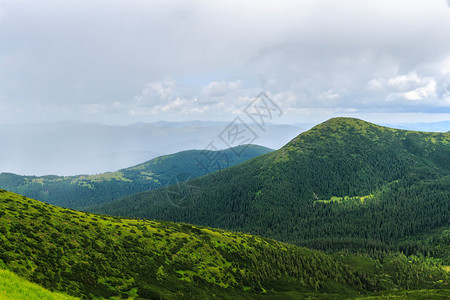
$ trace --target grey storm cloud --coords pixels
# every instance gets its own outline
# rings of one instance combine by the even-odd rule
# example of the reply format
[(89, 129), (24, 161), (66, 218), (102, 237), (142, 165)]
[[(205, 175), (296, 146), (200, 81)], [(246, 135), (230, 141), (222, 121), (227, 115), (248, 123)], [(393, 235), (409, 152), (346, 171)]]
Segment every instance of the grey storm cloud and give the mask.
[(344, 0), (340, 1), (202, 1), (74, 1), (24, 0), (20, 1), (0, 1), (0, 114), (2, 122), (64, 120), (115, 122), (153, 121), (161, 119), (231, 119), (245, 107), (248, 100), (264, 89), (286, 112), (287, 121), (294, 120), (303, 113), (337, 114), (343, 111), (354, 113), (385, 112), (397, 113), (436, 112), (450, 114), (450, 39), (450, 10), (444, 8), (450, 2), (421, 0), (375, 1)]

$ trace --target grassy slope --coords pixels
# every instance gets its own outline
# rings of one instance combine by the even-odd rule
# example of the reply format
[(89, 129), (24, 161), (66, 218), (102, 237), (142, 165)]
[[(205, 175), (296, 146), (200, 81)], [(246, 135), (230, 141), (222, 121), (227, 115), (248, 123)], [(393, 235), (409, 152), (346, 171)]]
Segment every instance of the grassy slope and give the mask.
[(71, 299), (75, 300), (76, 298), (59, 293), (51, 292), (45, 289), (34, 283), (28, 281), (7, 270), (0, 269), (0, 300), (21, 300), (25, 299), (32, 300), (71, 300)]
[(63, 177), (50, 175), (41, 177), (31, 176), (23, 176), (7, 173), (0, 174), (0, 187), (32, 198), (63, 207), (81, 209), (97, 204), (106, 202), (139, 192), (153, 189), (173, 183), (177, 180), (181, 181), (191, 178), (195, 178), (217, 170), (243, 162), (249, 159), (273, 151), (268, 148), (255, 145), (247, 145), (220, 151), (192, 150), (179, 152), (171, 155), (161, 156), (136, 166), (117, 171), (94, 175), (84, 175)]
[[(296, 247), (251, 235), (188, 225), (163, 222), (130, 220), (89, 214), (56, 207), (9, 192), (0, 189), (0, 265), (48, 289), (59, 291), (86, 298), (155, 298), (178, 299), (182, 298), (199, 299), (303, 299), (310, 297), (317, 299), (337, 299), (377, 295), (368, 293), (374, 290), (388, 290), (381, 295), (423, 295), (424, 291), (387, 292), (404, 288), (427, 288), (428, 299), (440, 299), (438, 295), (447, 295), (448, 277), (439, 267), (410, 257), (395, 255), (390, 256), (381, 264), (368, 257), (337, 254), (333, 257), (320, 252)], [(18, 299), (38, 299), (45, 295), (49, 300), (54, 295), (36, 287), (29, 289), (30, 283), (16, 277), (9, 272), (1, 271), (0, 276), (0, 299), (13, 299), (17, 295)]]
[[(197, 191), (193, 196), (188, 190), (179, 192), (178, 199), (174, 198), (173, 187), (138, 194), (95, 208), (95, 212), (133, 217), (162, 219), (250, 232), (293, 243), (322, 249), (385, 250), (401, 241), (448, 225), (450, 205), (450, 133), (429, 133), (400, 130), (378, 126), (361, 120), (345, 118), (335, 118), (323, 123), (304, 133), (279, 150), (256, 158), (217, 173), (189, 181), (189, 186), (195, 186)], [(191, 197), (189, 205), (182, 209), (170, 204)], [(170, 201), (166, 201), (170, 192)]]
[(408, 291), (386, 292), (380, 293), (370, 296), (358, 297), (357, 299), (377, 300), (380, 299), (407, 299), (411, 300), (412, 299), (421, 300), (436, 299), (440, 299), (444, 300), (450, 298), (450, 290), (437, 290), (424, 289), (420, 290)]
[[(34, 283), (28, 281), (7, 270), (0, 269), (0, 300), (21, 300), (25, 299), (32, 300), (74, 300), (78, 298), (55, 292), (51, 292)], [(441, 289), (437, 290), (424, 289), (422, 290), (404, 291), (375, 293), (375, 294), (357, 297), (356, 299), (440, 299), (446, 299), (450, 298), (450, 290)], [(326, 295), (314, 293), (283, 292), (278, 295), (268, 296), (254, 295), (254, 298), (291, 299), (303, 299), (309, 297), (328, 299), (336, 299), (340, 297), (336, 295)]]
[(335, 259), (320, 252), (295, 247), (259, 237), (188, 225), (163, 222), (130, 220), (94, 215), (56, 207), (9, 192), (0, 189), (0, 263), (15, 273), (48, 289), (60, 291), (76, 296), (109, 298), (114, 296), (151, 298), (160, 296), (168, 298), (189, 297), (205, 299), (214, 294), (227, 298), (246, 298), (258, 295), (283, 295), (288, 292), (298, 295), (305, 293), (316, 294), (325, 292), (352, 295), (376, 288), (378, 283)]

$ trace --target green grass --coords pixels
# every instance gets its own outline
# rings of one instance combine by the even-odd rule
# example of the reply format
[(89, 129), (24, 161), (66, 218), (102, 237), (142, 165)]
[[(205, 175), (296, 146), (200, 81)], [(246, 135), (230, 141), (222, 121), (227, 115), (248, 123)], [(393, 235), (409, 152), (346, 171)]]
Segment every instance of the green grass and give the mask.
[(0, 300), (25, 300), (23, 299), (32, 300), (64, 300), (79, 299), (61, 293), (51, 292), (34, 283), (28, 281), (7, 270), (0, 269)]
[(345, 203), (358, 204), (362, 204), (367, 200), (369, 200), (373, 198), (374, 196), (372, 193), (371, 195), (361, 196), (357, 196), (351, 197), (347, 196), (341, 197), (332, 196), (329, 200), (317, 200), (314, 202), (318, 203), (322, 203), (326, 204), (331, 203)]
[(355, 299), (371, 299), (375, 300), (382, 299), (413, 299), (422, 300), (437, 299), (435, 300), (444, 299), (450, 299), (450, 290), (446, 289), (435, 290), (431, 289), (424, 289), (420, 290), (406, 291), (388, 292), (378, 293), (379, 294), (363, 297), (359, 297)]

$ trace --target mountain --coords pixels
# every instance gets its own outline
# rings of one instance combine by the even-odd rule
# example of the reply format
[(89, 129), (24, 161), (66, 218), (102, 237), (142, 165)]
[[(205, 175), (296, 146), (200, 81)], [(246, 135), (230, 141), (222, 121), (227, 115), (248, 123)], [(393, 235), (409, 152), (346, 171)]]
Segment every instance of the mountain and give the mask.
[[(210, 175), (191, 180), (184, 184), (133, 195), (95, 208), (93, 212), (140, 218), (176, 221), (248, 232), (303, 246), (330, 251), (342, 250), (355, 252), (374, 253), (381, 251), (402, 251), (406, 254), (437, 256), (450, 265), (450, 255), (441, 249), (449, 243), (448, 234), (450, 215), (450, 134), (407, 131), (378, 126), (361, 120), (348, 118), (334, 118), (316, 126), (310, 130), (301, 134), (280, 149)], [(444, 244), (433, 244), (426, 234), (433, 233), (441, 237)], [(425, 236), (422, 241), (417, 236)]]
[[(175, 299), (186, 298), (195, 299), (222, 298), (237, 299), (253, 298), (259, 295), (282, 295), (289, 290), (291, 296), (303, 293), (343, 293), (350, 296), (383, 288), (383, 284), (375, 279), (332, 257), (320, 252), (292, 246), (271, 240), (245, 234), (176, 223), (123, 219), (89, 214), (53, 206), (0, 189), (0, 265), (20, 276), (50, 290), (84, 298), (138, 297), (148, 299)], [(426, 281), (433, 286), (439, 286), (438, 280), (446, 280), (438, 269), (427, 268), (436, 279)]]
[(448, 295), (448, 274), (437, 266), (435, 262), (417, 257), (407, 257), (402, 254), (386, 255), (383, 260), (374, 260), (368, 257), (342, 254), (328, 255), (322, 252), (294, 246), (252, 235), (178, 223), (126, 219), (85, 213), (57, 207), (0, 189), (0, 297), (4, 298), (51, 299), (58, 296), (25, 281), (31, 281), (50, 291), (59, 292), (85, 299), (251, 299), (303, 299), (308, 297), (326, 299), (348, 297), (377, 296), (374, 291), (383, 291), (381, 295), (392, 294), (419, 294), (431, 296)]
[(52, 204), (68, 208), (84, 209), (88, 207), (121, 198), (125, 196), (184, 181), (190, 178), (195, 178), (240, 163), (257, 156), (273, 151), (272, 149), (255, 145), (243, 145), (219, 151), (205, 150), (189, 150), (159, 157), (135, 166), (117, 171), (95, 175), (57, 176), (52, 175), (39, 177), (33, 176), (24, 176), (8, 173), (0, 173), (0, 188), (6, 189), (36, 199)]
[[(224, 149), (238, 144), (227, 145), (220, 140), (218, 136), (229, 124), (229, 122), (197, 122), (176, 122), (142, 123), (127, 125), (107, 125), (96, 123), (68, 122), (33, 124), (0, 125), (0, 135), (3, 141), (8, 141), (8, 147), (0, 147), (0, 172), (6, 172), (24, 175), (61, 175), (72, 176), (80, 174), (95, 174), (113, 171), (132, 166), (156, 157), (169, 154), (192, 149), (205, 149), (211, 141), (215, 141), (217, 148)], [(253, 143), (267, 147), (277, 149), (297, 135), (300, 129), (295, 126), (288, 125), (266, 124), (265, 131), (261, 130), (258, 126), (249, 124), (258, 137)]]

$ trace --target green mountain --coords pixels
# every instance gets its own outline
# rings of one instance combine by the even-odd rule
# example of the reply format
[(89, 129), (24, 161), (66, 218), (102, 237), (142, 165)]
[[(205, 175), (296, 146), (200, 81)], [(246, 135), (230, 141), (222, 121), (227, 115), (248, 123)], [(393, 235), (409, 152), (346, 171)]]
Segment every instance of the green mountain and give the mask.
[(64, 292), (76, 296), (87, 298), (111, 297), (174, 298), (182, 297), (209, 298), (213, 294), (234, 296), (266, 293), (271, 294), (288, 290), (301, 293), (330, 292), (342, 292), (351, 294), (375, 289), (377, 284), (365, 275), (331, 257), (317, 251), (313, 251), (250, 235), (187, 225), (164, 222), (130, 220), (94, 215), (56, 207), (9, 192), (0, 189), (0, 264), (17, 274), (48, 289)]
[(254, 145), (245, 145), (220, 151), (202, 150), (189, 150), (159, 157), (133, 167), (128, 168), (117, 171), (95, 175), (85, 175), (61, 177), (52, 175), (39, 177), (33, 176), (23, 176), (7, 173), (0, 173), (0, 187), (44, 202), (67, 208), (82, 209), (94, 205), (122, 198), (122, 197), (144, 191), (150, 190), (173, 183), (201, 176), (245, 161), (251, 158), (274, 151), (265, 147)]
[[(88, 299), (302, 299), (310, 297), (324, 299), (334, 299), (346, 297), (378, 296), (380, 290), (382, 294), (415, 293), (404, 289), (427, 289), (426, 295), (448, 295), (448, 274), (433, 261), (418, 257), (392, 254), (379, 261), (368, 257), (337, 254), (331, 256), (319, 251), (297, 247), (261, 237), (180, 223), (124, 219), (85, 213), (57, 207), (24, 197), (4, 190), (0, 190), (0, 268), (10, 272), (0, 271), (0, 299), (14, 299), (23, 295), (28, 299), (51, 299), (56, 294), (49, 294), (48, 290)], [(38, 284), (48, 291), (40, 289), (25, 280)]]
[[(333, 118), (301, 134), (279, 150), (269, 153), (216, 173), (191, 180), (184, 184), (138, 194), (94, 208), (93, 212), (132, 217), (176, 221), (248, 232), (303, 246), (331, 251), (346, 250), (355, 252), (376, 253), (394, 250), (410, 254), (440, 257), (443, 262), (450, 264), (448, 249), (450, 218), (450, 134), (407, 131), (378, 126), (361, 120), (348, 118)], [(433, 231), (438, 240), (428, 238), (428, 234)]]

